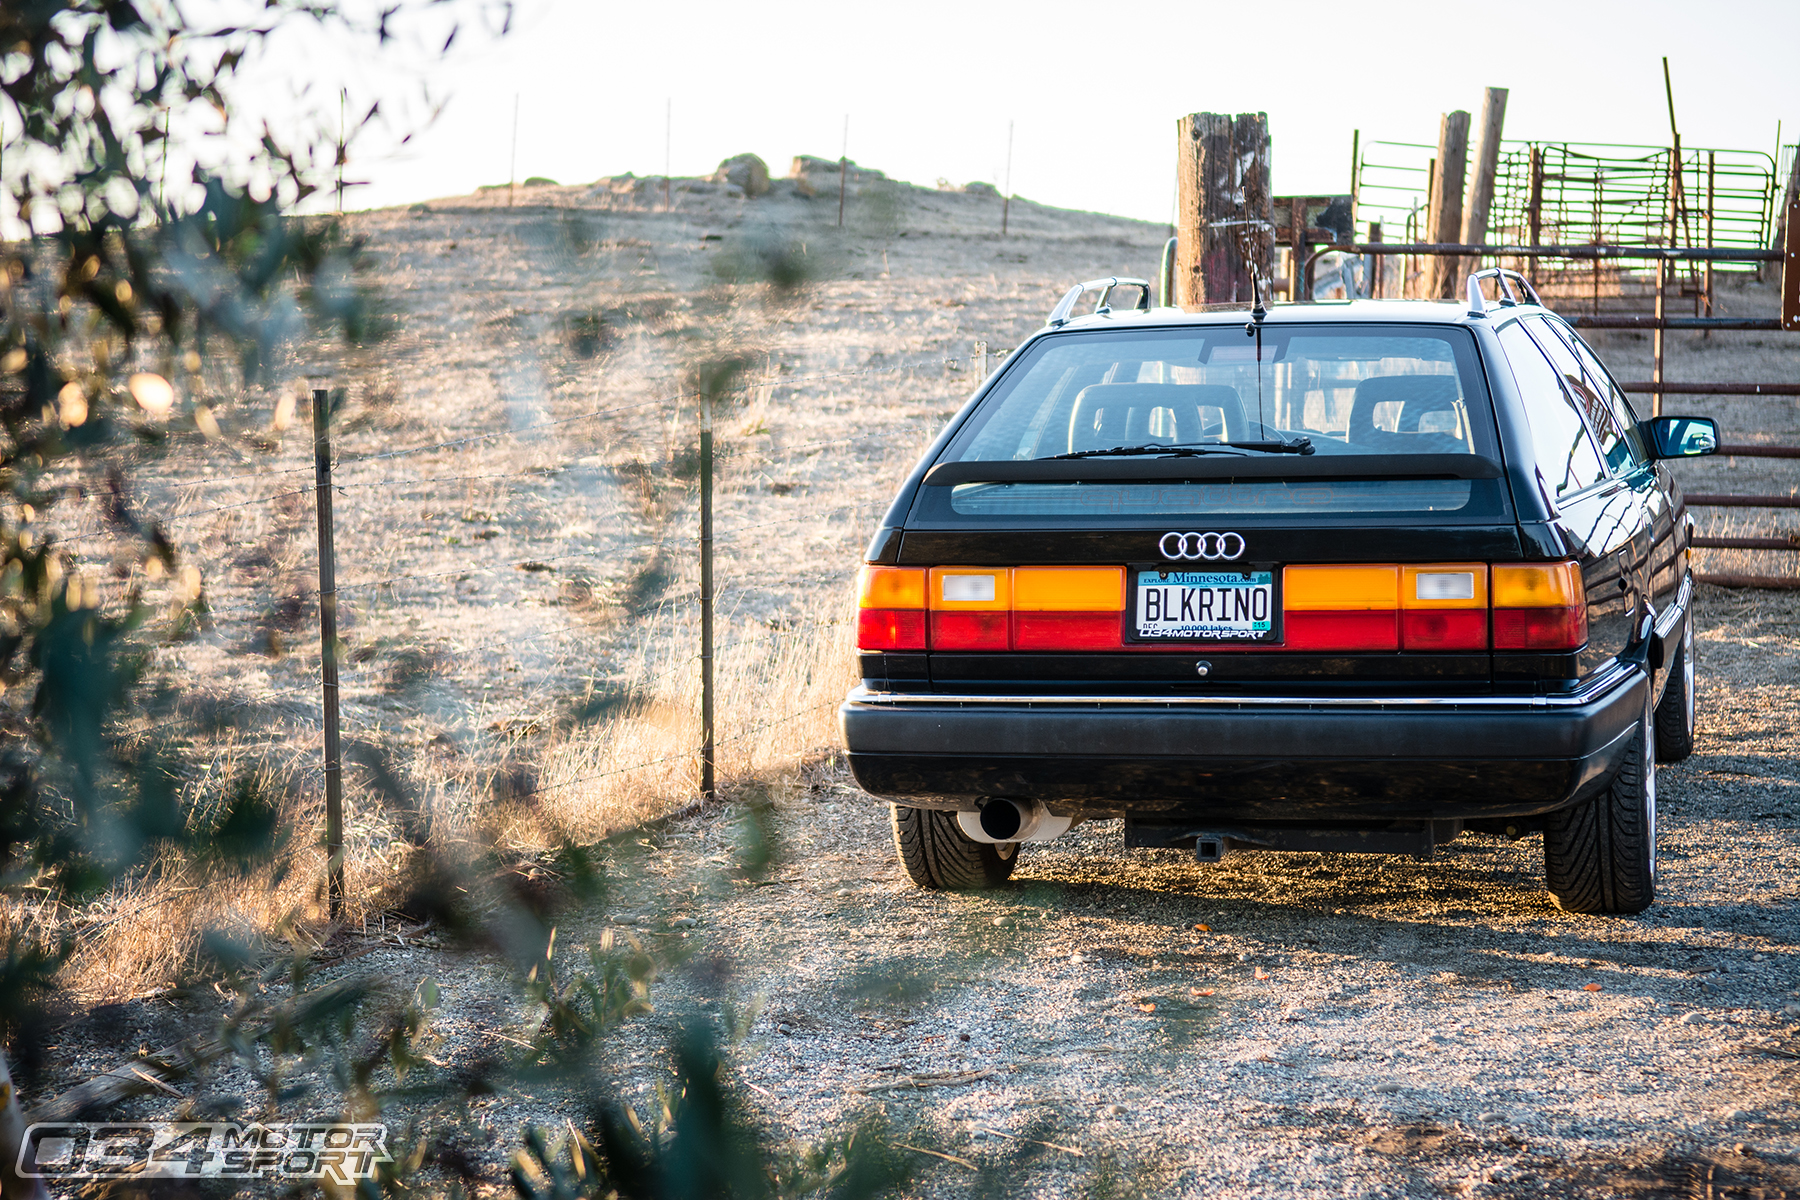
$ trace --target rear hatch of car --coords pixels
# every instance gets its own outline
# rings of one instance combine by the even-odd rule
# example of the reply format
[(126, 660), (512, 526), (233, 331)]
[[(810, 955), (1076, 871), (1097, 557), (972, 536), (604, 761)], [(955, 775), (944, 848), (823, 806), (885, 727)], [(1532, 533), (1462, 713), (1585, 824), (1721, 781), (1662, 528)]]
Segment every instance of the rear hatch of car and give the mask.
[(1021, 352), (950, 436), (910, 496), (901, 528), (883, 539), (860, 584), (859, 643), (869, 684), (890, 689), (994, 694), (1310, 690), (1322, 693), (1491, 692), (1496, 654), (1562, 654), (1584, 639), (1578, 579), (1569, 565), (1524, 563), (1478, 346), (1469, 330), (1448, 324), (1311, 323), (1291, 318), (1261, 324), (1182, 324), (1076, 330), (1039, 338)]

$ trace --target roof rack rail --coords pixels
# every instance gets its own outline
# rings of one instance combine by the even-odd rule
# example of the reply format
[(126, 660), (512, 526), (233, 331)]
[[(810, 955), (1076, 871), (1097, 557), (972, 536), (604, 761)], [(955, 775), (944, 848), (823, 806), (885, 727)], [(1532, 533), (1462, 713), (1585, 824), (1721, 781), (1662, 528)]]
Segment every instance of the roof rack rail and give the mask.
[[(1495, 280), (1500, 293), (1499, 305), (1509, 308), (1525, 302), (1540, 307), (1546, 307), (1533, 286), (1525, 276), (1516, 270), (1495, 267), (1475, 272), (1469, 275), (1467, 283), (1470, 316), (1484, 316), (1488, 310), (1480, 284), (1481, 280), (1491, 278)], [(1514, 290), (1511, 281), (1517, 281), (1525, 298), (1521, 299), (1520, 293)]]
[(1072, 319), (1075, 306), (1084, 294), (1091, 291), (1100, 291), (1099, 299), (1093, 311), (1095, 315), (1111, 312), (1110, 295), (1115, 288), (1123, 286), (1141, 288), (1141, 296), (1135, 309), (1148, 312), (1151, 306), (1151, 283), (1141, 278), (1115, 276), (1076, 284), (1066, 293), (1052, 310), (1046, 323), (1050, 327), (1059, 327)]

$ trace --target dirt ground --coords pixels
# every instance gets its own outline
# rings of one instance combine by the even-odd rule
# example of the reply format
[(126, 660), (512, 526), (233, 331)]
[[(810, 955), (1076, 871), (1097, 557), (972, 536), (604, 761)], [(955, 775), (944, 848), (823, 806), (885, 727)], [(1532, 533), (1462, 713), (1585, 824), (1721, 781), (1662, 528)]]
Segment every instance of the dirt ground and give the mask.
[[(380, 350), (334, 360), (300, 347), (276, 387), (221, 402), (203, 470), (147, 482), (144, 503), (176, 509), (218, 614), (210, 631), (159, 650), (159, 668), (241, 716), (194, 753), (284, 765), (308, 793), (318, 730), (307, 439), (271, 426), (280, 402), (320, 369), (348, 391), (340, 417), (340, 577), (347, 583), (347, 735), (397, 755), (445, 828), (465, 828), (510, 769), (556, 779), (556, 713), (605, 688), (679, 707), (690, 699), (693, 495), (675, 467), (693, 421), (682, 374), (727, 331), (758, 367), (721, 427), (721, 584), (731, 593), (721, 643), (745, 647), (726, 725), (728, 772), (810, 762), (799, 776), (774, 774), (780, 869), (754, 885), (727, 872), (734, 819), (712, 815), (657, 826), (617, 868), (636, 888), (564, 921), (559, 946), (631, 932), (681, 960), (615, 1048), (647, 1105), (675, 1024), (729, 1007), (762, 1011), (731, 1057), (744, 1102), (779, 1135), (809, 1139), (874, 1110), (920, 1149), (917, 1195), (1790, 1196), (1800, 1185), (1800, 599), (1703, 587), (1698, 595), (1701, 745), (1692, 760), (1661, 772), (1662, 899), (1638, 919), (1568, 916), (1542, 890), (1540, 841), (1465, 836), (1430, 861), (1241, 853), (1210, 867), (1173, 852), (1126, 850), (1109, 822), (1027, 850), (1010, 889), (952, 897), (913, 890), (894, 861), (883, 808), (858, 792), (832, 756), (834, 674), (780, 699), (809, 707), (775, 746), (755, 675), (788, 641), (825, 636), (877, 509), (969, 387), (972, 343), (1017, 344), (1071, 280), (1153, 270), (1164, 227), (1015, 203), (1004, 240), (991, 197), (857, 186), (840, 232), (834, 197), (807, 199), (788, 185), (755, 202), (679, 181), (669, 213), (654, 186), (603, 182), (590, 188), (528, 189), (517, 208), (495, 193), (358, 216), (396, 333)], [(324, 976), (373, 971), (398, 988), (430, 975), (444, 986), (437, 1055), (449, 1070), (532, 1028), (491, 962), (448, 956), (369, 910), (357, 954)], [(107, 1007), (63, 1028), (28, 1104), (206, 1014), (123, 967)], [(818, 282), (775, 308), (708, 307), (721, 255), (753, 253), (781, 236), (819, 257)], [(500, 1095), (475, 1102), (465, 1147), (497, 1190), (522, 1123), (562, 1124), (580, 1097)], [(1800, 378), (1800, 346), (1723, 334), (1676, 345), (1671, 378)], [(1793, 401), (1698, 401), (1681, 406), (1723, 417), (1728, 441), (1800, 438)], [(1746, 459), (1681, 467), (1693, 490), (1794, 490), (1791, 466)], [(354, 874), (378, 876), (396, 837), (377, 808), (353, 796)], [(1620, 377), (1647, 376), (1647, 339), (1595, 339)], [(654, 782), (664, 812), (687, 798), (684, 764)], [(1766, 308), (1766, 292), (1744, 286), (1723, 303)], [(1794, 571), (1769, 555), (1719, 569)], [(215, 789), (226, 766), (189, 782)]]
[[(680, 821), (620, 847), (610, 865), (629, 884), (601, 910), (566, 915), (558, 942), (572, 960), (607, 931), (637, 937), (677, 965), (655, 987), (656, 1013), (628, 1024), (611, 1048), (633, 1104), (649, 1106), (680, 1023), (732, 1010), (761, 1013), (729, 1055), (741, 1100), (779, 1136), (810, 1141), (876, 1111), (922, 1156), (916, 1195), (1635, 1196), (1800, 1196), (1800, 684), (1800, 603), (1703, 588), (1699, 607), (1700, 745), (1691, 760), (1660, 771), (1661, 875), (1658, 905), (1636, 918), (1565, 915), (1542, 890), (1540, 840), (1464, 836), (1430, 862), (1355, 856), (1237, 854), (1206, 867), (1179, 853), (1124, 850), (1114, 822), (1085, 826), (1055, 843), (1028, 847), (1011, 887), (982, 895), (929, 894), (906, 883), (891, 852), (884, 811), (827, 761), (777, 797), (778, 867), (768, 879), (745, 882), (726, 871), (737, 829), (729, 814)], [(451, 1072), (530, 1032), (539, 1016), (510, 1004), (497, 964), (445, 955), (413, 933), (370, 938), (320, 980), (372, 971), (402, 991), (431, 976), (444, 988), (434, 1059)], [(555, 1093), (477, 1098), (462, 1147), (498, 1188), (517, 1132), (528, 1121), (556, 1128), (589, 1098)], [(113, 1007), (64, 1032), (66, 1063), (96, 1062), (117, 1045), (169, 1036), (182, 1024), (177, 1007), (156, 1000)]]

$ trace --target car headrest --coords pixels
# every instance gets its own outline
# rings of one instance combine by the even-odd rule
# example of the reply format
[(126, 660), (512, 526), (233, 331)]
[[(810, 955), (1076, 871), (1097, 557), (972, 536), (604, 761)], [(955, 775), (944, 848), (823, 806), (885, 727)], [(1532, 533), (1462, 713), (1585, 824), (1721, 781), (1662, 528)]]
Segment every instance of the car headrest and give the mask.
[(1453, 410), (1460, 397), (1459, 381), (1451, 375), (1392, 375), (1375, 377), (1359, 382), (1355, 390), (1347, 433), (1349, 442), (1368, 441), (1390, 431), (1378, 430), (1373, 421), (1378, 404), (1400, 402), (1402, 406), (1399, 428), (1417, 429), (1419, 416), (1427, 412)]

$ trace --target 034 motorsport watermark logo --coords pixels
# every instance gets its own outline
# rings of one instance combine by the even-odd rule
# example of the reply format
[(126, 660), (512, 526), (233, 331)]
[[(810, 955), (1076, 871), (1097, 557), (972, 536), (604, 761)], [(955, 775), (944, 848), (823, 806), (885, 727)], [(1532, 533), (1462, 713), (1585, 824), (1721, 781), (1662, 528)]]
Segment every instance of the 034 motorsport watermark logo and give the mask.
[(379, 1164), (393, 1162), (385, 1147), (386, 1125), (369, 1123), (240, 1124), (231, 1122), (116, 1122), (35, 1124), (26, 1129), (17, 1167), (20, 1176), (45, 1179), (264, 1178), (275, 1180), (314, 1179), (342, 1183), (371, 1178)]

